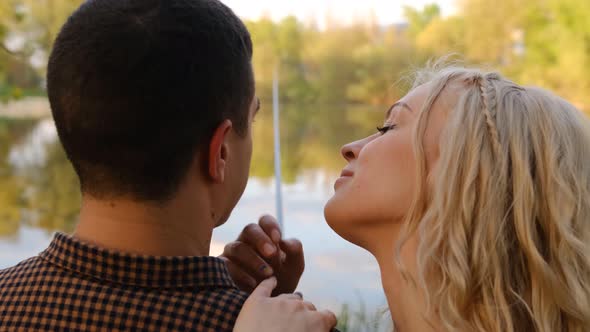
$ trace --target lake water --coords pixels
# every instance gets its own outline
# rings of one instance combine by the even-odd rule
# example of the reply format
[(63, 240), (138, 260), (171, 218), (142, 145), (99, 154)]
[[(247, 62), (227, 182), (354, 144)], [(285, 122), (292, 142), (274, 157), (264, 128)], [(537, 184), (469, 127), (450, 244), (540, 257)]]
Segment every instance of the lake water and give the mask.
[[(382, 119), (383, 113), (371, 108), (308, 108), (284, 107), (281, 120), (281, 128), (284, 213), (286, 237), (295, 237), (303, 242), (306, 259), (306, 270), (301, 280), (299, 288), (306, 298), (318, 306), (339, 312), (345, 303), (355, 311), (378, 312), (386, 305), (375, 260), (365, 251), (344, 241), (327, 226), (323, 217), (323, 206), (333, 193), (332, 185), (345, 163), (339, 153), (340, 146), (349, 141), (369, 134)], [(78, 185), (77, 180), (58, 142), (52, 119), (32, 120), (0, 120), (0, 269), (13, 265), (23, 259), (37, 254), (46, 247), (55, 231), (71, 232), (76, 222), (79, 205)], [(246, 224), (257, 221), (260, 215), (266, 213), (275, 214), (275, 186), (273, 174), (272, 121), (270, 111), (261, 112), (254, 126), (254, 148), (250, 180), (243, 196), (227, 223), (214, 231), (211, 254), (219, 255), (225, 244), (235, 238)]]

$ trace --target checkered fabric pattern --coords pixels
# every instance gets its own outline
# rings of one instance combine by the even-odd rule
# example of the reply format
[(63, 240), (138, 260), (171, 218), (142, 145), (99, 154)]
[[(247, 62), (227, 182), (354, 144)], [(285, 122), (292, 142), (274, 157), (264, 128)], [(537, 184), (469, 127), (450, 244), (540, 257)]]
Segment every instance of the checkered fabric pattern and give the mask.
[(13, 267), (0, 271), (0, 331), (231, 331), (247, 294), (240, 291), (232, 280), (223, 261), (214, 257), (158, 257), (127, 254), (98, 248), (61, 233), (57, 233), (49, 247), (38, 256), (26, 260)]

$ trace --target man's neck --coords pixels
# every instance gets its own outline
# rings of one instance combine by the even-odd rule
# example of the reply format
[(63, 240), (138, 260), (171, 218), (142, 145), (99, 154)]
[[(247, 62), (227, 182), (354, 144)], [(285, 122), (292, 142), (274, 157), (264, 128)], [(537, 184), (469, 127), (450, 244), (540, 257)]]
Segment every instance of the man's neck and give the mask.
[(208, 202), (188, 199), (175, 199), (167, 203), (159, 205), (121, 199), (109, 201), (95, 199), (86, 195), (83, 199), (79, 222), (74, 234), (77, 238), (105, 248), (137, 254), (157, 256), (208, 256), (212, 232), (217, 222), (212, 219)]

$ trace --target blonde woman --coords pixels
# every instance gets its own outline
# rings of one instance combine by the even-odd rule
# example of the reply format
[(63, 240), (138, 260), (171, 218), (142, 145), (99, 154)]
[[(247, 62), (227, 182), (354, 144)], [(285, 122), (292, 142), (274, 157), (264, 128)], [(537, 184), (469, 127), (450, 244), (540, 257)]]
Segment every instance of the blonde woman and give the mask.
[[(568, 102), (544, 90), (520, 86), (495, 73), (453, 67), (419, 74), (414, 89), (387, 111), (384, 124), (375, 134), (344, 146), (341, 152), (348, 163), (335, 185), (335, 193), (324, 209), (327, 222), (343, 238), (370, 251), (379, 263), (383, 285), (396, 330), (402, 332), (425, 331), (560, 331), (577, 332), (590, 331), (590, 128), (584, 116)], [(247, 267), (250, 261), (235, 259), (231, 262)], [(283, 319), (285, 326), (293, 326), (288, 314)], [(241, 320), (255, 319), (254, 315), (242, 315)], [(253, 240), (250, 245), (256, 249), (260, 245)]]

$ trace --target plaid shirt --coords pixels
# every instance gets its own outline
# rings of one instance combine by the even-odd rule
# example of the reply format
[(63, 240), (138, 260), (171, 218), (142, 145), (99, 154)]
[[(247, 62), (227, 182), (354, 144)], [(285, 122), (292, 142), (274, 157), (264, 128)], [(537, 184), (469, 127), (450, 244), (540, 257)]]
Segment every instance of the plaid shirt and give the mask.
[(99, 248), (82, 242), (65, 234), (57, 233), (49, 247), (38, 256), (26, 260), (13, 267), (0, 271), (0, 331), (188, 331), (231, 331), (247, 295), (239, 290), (232, 280), (224, 262), (214, 257), (158, 257), (127, 254)]

